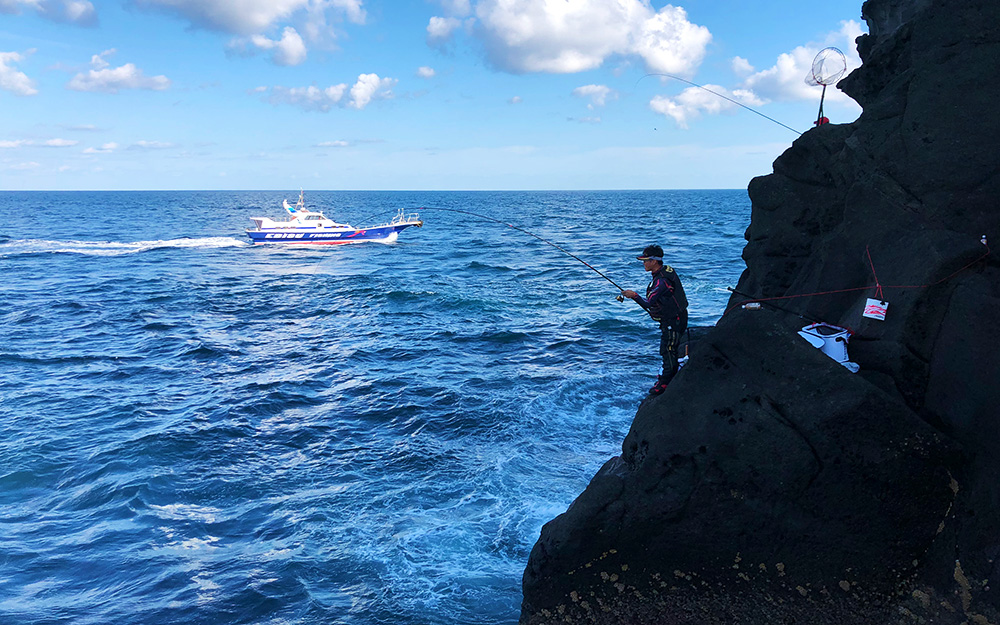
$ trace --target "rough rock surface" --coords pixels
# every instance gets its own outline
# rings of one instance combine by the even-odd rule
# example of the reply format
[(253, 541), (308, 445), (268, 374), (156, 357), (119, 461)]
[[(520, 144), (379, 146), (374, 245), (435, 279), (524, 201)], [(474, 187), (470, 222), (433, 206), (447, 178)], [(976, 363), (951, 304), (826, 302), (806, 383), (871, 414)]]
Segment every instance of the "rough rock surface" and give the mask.
[[(979, 241), (984, 234), (1000, 245), (1000, 119), (992, 106), (1000, 100), (1000, 4), (994, 0), (867, 0), (861, 9), (870, 31), (858, 41), (864, 65), (838, 85), (865, 108), (854, 124), (820, 126), (802, 135), (774, 164), (774, 173), (751, 181), (752, 216), (738, 292), (769, 300), (761, 311), (744, 310), (734, 295), (729, 313), (692, 348), (690, 361), (663, 394), (642, 403), (619, 456), (608, 461), (569, 509), (544, 527), (523, 575), (522, 623), (838, 623), (1000, 623), (1000, 282), (1000, 257)], [(854, 375), (797, 336), (805, 317), (851, 328), (850, 356), (862, 369)], [(866, 299), (875, 296), (877, 284), (890, 305), (885, 322), (862, 317)]]

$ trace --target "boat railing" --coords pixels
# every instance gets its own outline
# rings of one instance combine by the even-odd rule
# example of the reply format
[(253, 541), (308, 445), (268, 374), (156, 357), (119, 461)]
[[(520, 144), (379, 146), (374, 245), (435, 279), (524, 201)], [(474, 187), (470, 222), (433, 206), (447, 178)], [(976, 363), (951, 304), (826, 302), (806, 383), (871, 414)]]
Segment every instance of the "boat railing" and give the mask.
[[(317, 222), (304, 222), (297, 216), (291, 216), (287, 219), (251, 218), (257, 230), (274, 228), (283, 229), (297, 229), (315, 227), (353, 228), (350, 224), (334, 222), (320, 213), (309, 212), (312, 214), (319, 214), (324, 220), (320, 226)], [(395, 226), (403, 224), (422, 226), (419, 213), (415, 212), (406, 213), (406, 209), (399, 209), (395, 216), (389, 221), (376, 226), (367, 226), (370, 228), (386, 226)]]
[(399, 209), (399, 210), (389, 225), (395, 225), (403, 223), (408, 223), (419, 222), (420, 220), (419, 214), (415, 212), (411, 213), (406, 213), (404, 209)]

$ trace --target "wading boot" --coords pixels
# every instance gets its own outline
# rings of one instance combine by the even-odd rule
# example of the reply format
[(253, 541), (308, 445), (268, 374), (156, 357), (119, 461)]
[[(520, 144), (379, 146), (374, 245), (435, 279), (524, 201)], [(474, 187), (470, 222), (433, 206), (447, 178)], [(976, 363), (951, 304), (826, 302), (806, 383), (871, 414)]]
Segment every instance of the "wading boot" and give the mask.
[(660, 375), (657, 379), (656, 383), (649, 389), (649, 394), (653, 395), (657, 395), (662, 394), (665, 390), (672, 376)]

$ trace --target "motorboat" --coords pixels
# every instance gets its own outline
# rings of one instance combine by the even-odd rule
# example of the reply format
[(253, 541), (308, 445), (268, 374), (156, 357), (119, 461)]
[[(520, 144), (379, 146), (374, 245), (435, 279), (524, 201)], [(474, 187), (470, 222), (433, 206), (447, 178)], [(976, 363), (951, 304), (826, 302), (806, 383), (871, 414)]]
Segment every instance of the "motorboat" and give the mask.
[(294, 205), (288, 203), (287, 199), (283, 200), (283, 207), (291, 216), (286, 220), (275, 220), (265, 217), (250, 217), (256, 227), (246, 231), (253, 244), (277, 244), (332, 245), (373, 241), (380, 242), (390, 242), (396, 240), (399, 232), (411, 226), (422, 227), (423, 223), (417, 213), (407, 213), (401, 208), (394, 218), (385, 224), (361, 228), (357, 228), (347, 223), (340, 223), (326, 217), (322, 212), (307, 209), (304, 200), (304, 194), (301, 190), (298, 200)]

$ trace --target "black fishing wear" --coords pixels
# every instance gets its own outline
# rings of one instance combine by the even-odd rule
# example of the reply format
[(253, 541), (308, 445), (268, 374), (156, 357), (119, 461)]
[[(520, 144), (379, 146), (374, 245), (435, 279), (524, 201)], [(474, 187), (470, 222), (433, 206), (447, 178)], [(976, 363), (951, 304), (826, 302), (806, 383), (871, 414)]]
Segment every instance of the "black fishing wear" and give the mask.
[(646, 299), (640, 297), (635, 301), (649, 313), (652, 319), (660, 323), (661, 328), (669, 327), (679, 333), (683, 332), (687, 326), (688, 315), (687, 311), (688, 303), (682, 284), (676, 272), (668, 265), (664, 265), (652, 274), (651, 281), (646, 290)]
[(663, 370), (658, 382), (666, 384), (674, 377), (679, 369), (678, 349), (681, 333), (668, 326), (661, 328), (661, 337), (659, 349), (659, 353), (663, 360)]
[(656, 383), (649, 392), (654, 395), (661, 394), (679, 370), (678, 347), (681, 335), (687, 327), (688, 315), (687, 309), (688, 303), (682, 284), (676, 272), (669, 265), (665, 265), (651, 274), (651, 281), (647, 288), (645, 299), (640, 297), (636, 300), (660, 326), (661, 332), (659, 352), (663, 360), (663, 369)]

